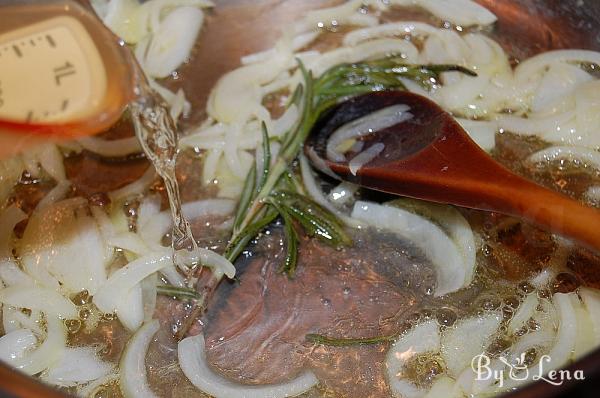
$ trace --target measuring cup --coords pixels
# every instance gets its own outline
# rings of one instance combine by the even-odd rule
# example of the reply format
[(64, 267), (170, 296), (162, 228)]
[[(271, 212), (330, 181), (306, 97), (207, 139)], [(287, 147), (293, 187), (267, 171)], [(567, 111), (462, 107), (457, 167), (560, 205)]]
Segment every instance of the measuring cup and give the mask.
[(89, 3), (70, 0), (54, 1), (0, 0), (0, 157), (6, 157), (43, 142), (64, 140), (94, 134), (107, 129), (119, 119), (128, 103), (135, 97), (135, 87), (140, 78), (135, 59), (125, 44), (108, 30), (95, 14)]

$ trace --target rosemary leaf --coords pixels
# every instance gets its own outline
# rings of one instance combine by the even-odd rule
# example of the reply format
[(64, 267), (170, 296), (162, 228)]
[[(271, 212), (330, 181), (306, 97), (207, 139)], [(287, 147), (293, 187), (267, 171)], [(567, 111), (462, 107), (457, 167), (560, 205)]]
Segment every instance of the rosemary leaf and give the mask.
[(231, 240), (226, 249), (224, 255), (229, 261), (234, 262), (251, 240), (259, 233), (277, 218), (278, 213), (269, 207), (268, 209), (264, 210), (264, 214), (259, 214), (258, 220), (244, 228), (241, 232), (237, 233), (233, 239)]
[(200, 299), (200, 295), (196, 290), (189, 288), (184, 288), (171, 285), (157, 285), (157, 293), (160, 295), (172, 297), (183, 300), (196, 300)]
[(263, 163), (262, 168), (261, 179), (257, 188), (257, 193), (260, 193), (266, 182), (268, 178), (270, 170), (271, 159), (270, 142), (266, 125), (263, 120), (261, 126), (262, 130), (263, 144)]
[(284, 231), (286, 242), (286, 255), (282, 269), (290, 278), (294, 277), (297, 266), (298, 252), (298, 237), (294, 227), (292, 219), (285, 209), (278, 207), (277, 208), (284, 221)]
[(245, 216), (249, 206), (255, 194), (254, 188), (256, 183), (256, 167), (257, 166), (253, 165), (247, 175), (244, 187), (242, 191), (240, 200), (237, 208), (233, 226), (234, 232), (239, 230), (241, 224)]
[(337, 347), (341, 347), (361, 345), (372, 345), (396, 340), (397, 336), (381, 336), (369, 338), (333, 338), (322, 335), (316, 334), (307, 334), (305, 338), (309, 342), (320, 345), (324, 345)]
[(302, 101), (303, 92), (303, 88), (302, 84), (298, 84), (291, 97), (290, 97), (286, 106), (286, 109), (290, 107), (292, 105), (300, 106), (300, 105)]
[(299, 222), (310, 236), (316, 236), (325, 242), (337, 247), (343, 245), (349, 245), (353, 242), (345, 232), (342, 224), (335, 215), (309, 198), (292, 191), (278, 191), (273, 193), (273, 196), (288, 209), (289, 213)]

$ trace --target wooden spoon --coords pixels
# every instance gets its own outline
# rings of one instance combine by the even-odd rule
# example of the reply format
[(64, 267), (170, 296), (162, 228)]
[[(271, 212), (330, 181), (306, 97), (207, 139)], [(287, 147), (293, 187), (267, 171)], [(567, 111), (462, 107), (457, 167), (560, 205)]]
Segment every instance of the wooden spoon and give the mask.
[[(305, 146), (305, 152), (314, 166), (327, 174), (376, 190), (436, 202), (502, 213), (523, 218), (544, 229), (570, 237), (595, 250), (600, 249), (600, 211), (585, 205), (516, 175), (495, 161), (473, 141), (453, 117), (427, 98), (405, 91), (390, 91), (373, 93), (354, 98), (343, 103), (327, 114), (318, 122)], [(359, 138), (363, 141), (362, 152), (376, 143), (384, 143), (384, 149), (353, 174), (348, 161), (336, 162), (327, 159), (326, 144), (331, 134), (344, 124), (379, 110), (399, 104), (407, 105), (412, 116), (409, 120)], [(346, 159), (352, 159), (357, 153), (346, 153)]]

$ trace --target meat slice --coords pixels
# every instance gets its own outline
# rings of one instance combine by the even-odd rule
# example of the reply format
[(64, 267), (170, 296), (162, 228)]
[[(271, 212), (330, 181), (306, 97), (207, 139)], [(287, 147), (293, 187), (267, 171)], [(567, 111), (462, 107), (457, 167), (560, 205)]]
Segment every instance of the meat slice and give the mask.
[[(343, 396), (362, 385), (362, 393), (353, 396), (389, 396), (384, 378), (383, 361), (386, 345), (335, 348), (331, 347), (316, 347), (305, 339), (306, 334), (319, 333), (334, 337), (357, 338), (394, 334), (399, 328), (400, 320), (415, 309), (418, 292), (427, 290), (426, 285), (433, 283), (433, 272), (423, 264), (418, 280), (413, 268), (418, 267), (406, 248), (395, 245), (384, 246), (360, 237), (354, 247), (338, 250), (325, 246), (313, 239), (305, 239), (300, 246), (298, 270), (293, 280), (277, 272), (284, 254), (277, 232), (260, 242), (267, 250), (257, 250), (241, 273), (240, 282), (220, 290), (211, 305), (205, 328), (207, 358), (214, 368), (228, 378), (247, 384), (264, 384), (281, 382), (295, 378), (304, 368), (313, 368), (324, 386), (340, 392)], [(408, 282), (407, 275), (412, 275), (414, 280)]]

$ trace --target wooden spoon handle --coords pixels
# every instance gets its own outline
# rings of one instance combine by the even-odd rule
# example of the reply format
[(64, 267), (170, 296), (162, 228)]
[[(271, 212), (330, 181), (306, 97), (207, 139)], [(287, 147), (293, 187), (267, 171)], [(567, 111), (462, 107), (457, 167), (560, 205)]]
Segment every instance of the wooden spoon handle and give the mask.
[(504, 203), (497, 203), (497, 210), (504, 208), (506, 213), (521, 217), (547, 230), (561, 234), (574, 239), (595, 251), (600, 251), (600, 210), (585, 205), (564, 195), (542, 187), (534, 183), (527, 181), (526, 185), (522, 183), (514, 187), (505, 187), (505, 194), (501, 196)]

